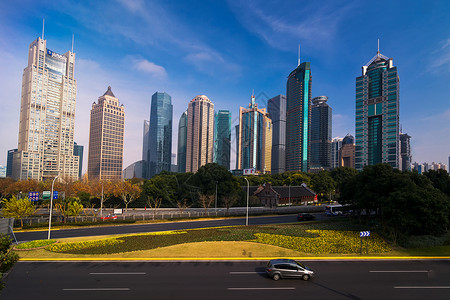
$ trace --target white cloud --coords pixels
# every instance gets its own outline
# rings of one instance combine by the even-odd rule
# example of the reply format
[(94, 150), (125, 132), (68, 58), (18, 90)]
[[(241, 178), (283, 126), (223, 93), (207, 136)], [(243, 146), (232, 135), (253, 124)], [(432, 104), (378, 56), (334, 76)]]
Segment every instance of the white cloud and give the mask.
[(145, 72), (150, 74), (154, 77), (161, 79), (163, 79), (167, 77), (167, 73), (165, 68), (145, 59), (139, 58), (131, 58), (131, 59), (134, 69)]
[(446, 39), (441, 42), (442, 46), (433, 52), (432, 59), (431, 63), (429, 65), (429, 71), (432, 73), (444, 73), (449, 71), (450, 63), (450, 39)]

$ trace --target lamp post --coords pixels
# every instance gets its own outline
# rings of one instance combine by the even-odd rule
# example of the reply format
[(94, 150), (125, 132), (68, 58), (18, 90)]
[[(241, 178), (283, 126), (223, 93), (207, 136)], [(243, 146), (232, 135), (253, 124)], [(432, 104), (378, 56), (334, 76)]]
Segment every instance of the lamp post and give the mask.
[(102, 184), (101, 199), (101, 206), (100, 215), (101, 219), (103, 217), (102, 213), (103, 209), (103, 204), (104, 198), (103, 200), (104, 195), (104, 191), (103, 182), (102, 180)]
[(289, 206), (291, 206), (291, 196), (290, 189), (291, 185), (289, 182), (289, 196), (288, 200), (289, 202)]
[(217, 187), (218, 183), (216, 180), (216, 186), (215, 201), (215, 209), (217, 215)]
[(54, 184), (55, 180), (59, 177), (59, 173), (53, 180), (52, 184), (51, 193), (50, 211), (49, 218), (49, 224), (48, 235), (48, 239), (50, 239), (51, 233), (51, 228), (52, 214), (53, 200)]
[(248, 219), (249, 203), (249, 183), (248, 179), (244, 177), (244, 178), (247, 182), (247, 200), (246, 215), (246, 226), (248, 226)]

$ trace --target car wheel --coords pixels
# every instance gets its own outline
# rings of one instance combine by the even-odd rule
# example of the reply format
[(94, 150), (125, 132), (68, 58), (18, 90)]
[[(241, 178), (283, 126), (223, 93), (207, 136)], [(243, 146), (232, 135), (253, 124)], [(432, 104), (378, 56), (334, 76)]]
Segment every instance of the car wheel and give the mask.
[(273, 279), (276, 281), (280, 279), (281, 278), (280, 274), (277, 273), (273, 275)]
[(311, 278), (310, 277), (308, 274), (304, 274), (302, 277), (303, 280), (307, 281)]

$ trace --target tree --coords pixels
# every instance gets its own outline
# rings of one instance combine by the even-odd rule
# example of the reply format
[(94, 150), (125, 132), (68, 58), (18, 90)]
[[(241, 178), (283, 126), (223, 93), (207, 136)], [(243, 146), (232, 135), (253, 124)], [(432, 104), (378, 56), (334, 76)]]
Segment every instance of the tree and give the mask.
[(35, 211), (35, 208), (31, 201), (27, 197), (23, 199), (17, 199), (16, 196), (12, 196), (9, 200), (5, 199), (1, 200), (2, 206), (2, 213), (4, 217), (8, 217), (13, 218), (20, 219), (21, 223), (21, 227), (23, 227), (23, 218), (29, 216), (33, 215)]
[(14, 184), (14, 180), (10, 178), (0, 178), (0, 199), (6, 198), (7, 196), (11, 196), (11, 195), (8, 190), (10, 186)]
[(340, 195), (340, 191), (341, 191), (345, 183), (358, 174), (358, 171), (355, 169), (347, 167), (340, 167), (332, 170), (330, 175), (336, 183), (336, 193)]
[(222, 198), (222, 202), (223, 202), (226, 209), (227, 214), (229, 213), (229, 209), (237, 202), (237, 198), (236, 195), (232, 195), (228, 196), (223, 196)]
[(315, 192), (323, 197), (325, 197), (335, 190), (336, 186), (336, 182), (333, 179), (328, 171), (320, 171), (319, 173), (315, 174), (313, 174), (311, 181), (312, 188)]
[(137, 184), (132, 184), (131, 182), (127, 181), (120, 181), (122, 182), (117, 182), (114, 187), (114, 195), (121, 198), (125, 205), (125, 209), (127, 210), (128, 209), (128, 205), (139, 197), (141, 193), (141, 189), (139, 185)]
[(215, 199), (215, 195), (207, 195), (201, 194), (199, 197), (201, 207), (204, 208), (205, 212), (205, 216), (206, 215), (208, 208), (211, 206)]
[(162, 199), (160, 198), (154, 198), (151, 196), (147, 196), (147, 203), (151, 210), (152, 208), (153, 212), (153, 219), (154, 217), (154, 216), (157, 212), (161, 205)]
[(69, 216), (74, 216), (75, 218), (75, 222), (78, 215), (80, 215), (84, 208), (82, 204), (77, 201), (73, 201), (69, 203), (68, 206), (67, 212)]
[[(15, 263), (19, 260), (19, 256), (12, 250), (11, 245), (12, 241), (11, 240), (8, 236), (4, 235), (0, 235), (0, 281), (2, 277), (3, 279), (3, 272), (4, 273), (11, 269)], [(0, 286), (0, 291), (4, 286), (4, 285), (3, 281), (1, 281)]]

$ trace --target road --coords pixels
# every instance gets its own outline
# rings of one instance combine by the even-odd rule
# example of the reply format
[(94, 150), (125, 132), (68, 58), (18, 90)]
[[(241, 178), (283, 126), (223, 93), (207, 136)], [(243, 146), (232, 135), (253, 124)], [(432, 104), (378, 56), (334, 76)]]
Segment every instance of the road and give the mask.
[[(214, 227), (227, 226), (245, 225), (247, 219), (243, 218), (231, 218), (229, 219), (221, 219), (202, 221), (193, 221), (177, 222), (159, 223), (134, 225), (108, 226), (94, 227), (74, 229), (52, 230), (51, 233), (51, 238), (55, 239), (72, 237), (105, 235), (138, 233), (164, 231)], [(249, 218), (249, 225), (253, 225), (272, 224), (297, 222), (296, 214), (290, 214), (286, 215), (254, 217)], [(15, 234), (18, 241), (28, 241), (42, 239), (47, 239), (48, 235), (48, 231), (42, 230), (44, 231), (18, 232)], [(325, 218), (324, 213), (315, 214), (317, 219)]]
[(450, 260), (418, 260), (416, 261), (309, 261), (305, 264), (315, 271), (316, 277), (307, 282), (297, 279), (274, 281), (264, 275), (265, 262), (259, 261), (197, 262), (18, 262), (6, 278), (6, 286), (2, 293), (2, 299), (56, 299), (60, 300), (81, 299), (85, 300), (94, 299), (219, 299), (246, 299), (381, 299), (450, 299)]

